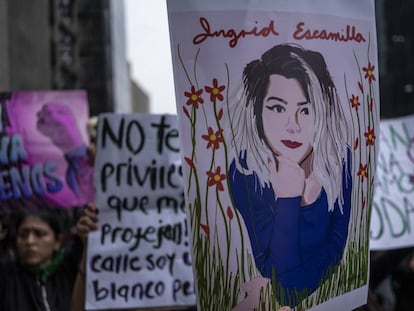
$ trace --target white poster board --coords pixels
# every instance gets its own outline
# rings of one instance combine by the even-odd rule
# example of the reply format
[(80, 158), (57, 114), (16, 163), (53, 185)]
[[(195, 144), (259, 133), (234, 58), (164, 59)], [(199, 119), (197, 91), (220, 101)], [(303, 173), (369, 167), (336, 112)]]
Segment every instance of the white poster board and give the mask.
[(380, 138), (379, 153), (375, 186), (375, 191), (371, 219), (370, 248), (374, 250), (399, 248), (413, 246), (414, 244), (414, 116), (408, 116), (404, 117), (380, 121)]
[(369, 217), (372, 198), (378, 143), (374, 137), (379, 129), (379, 92), (374, 0), (261, 0), (257, 1), (239, 0), (167, 0), (177, 109), (182, 147), (184, 184), (192, 237), (193, 259), (197, 290), (197, 301), (200, 310), (276, 310), (285, 305), (299, 310), (351, 310), (366, 303), (369, 268)]
[(182, 182), (182, 177), (178, 131), (176, 127), (176, 115), (124, 114), (102, 114), (99, 119), (97, 151), (94, 180), (96, 191), (96, 204), (99, 210), (99, 229), (90, 235), (88, 243), (86, 305), (86, 309), (101, 309), (146, 307), (190, 306), (195, 304), (195, 300), (189, 243)]

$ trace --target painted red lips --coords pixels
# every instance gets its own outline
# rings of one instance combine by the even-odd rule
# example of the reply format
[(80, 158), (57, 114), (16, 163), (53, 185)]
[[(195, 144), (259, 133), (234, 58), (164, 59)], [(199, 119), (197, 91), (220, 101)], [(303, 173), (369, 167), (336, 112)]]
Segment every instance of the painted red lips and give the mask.
[(299, 147), (303, 144), (295, 141), (285, 140), (280, 141), (286, 146), (289, 148), (294, 149)]

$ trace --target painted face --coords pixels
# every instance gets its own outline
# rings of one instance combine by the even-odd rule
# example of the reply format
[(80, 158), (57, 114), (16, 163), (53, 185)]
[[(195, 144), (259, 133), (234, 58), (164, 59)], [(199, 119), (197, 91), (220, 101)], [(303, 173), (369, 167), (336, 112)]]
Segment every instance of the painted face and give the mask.
[(264, 133), (269, 144), (272, 150), (276, 155), (283, 156), (292, 160), (299, 164), (309, 155), (312, 150), (314, 131), (313, 119), (311, 114), (310, 103), (308, 103), (298, 81), (294, 79), (289, 79), (277, 74), (270, 76), (270, 81), (268, 89), (264, 99), (262, 116)]
[(28, 216), (19, 226), (17, 234), (17, 251), (20, 257), (23, 261), (26, 264), (33, 267), (42, 267), (51, 261), (54, 251), (59, 250), (61, 243), (55, 235), (51, 227), (47, 223), (37, 216)]

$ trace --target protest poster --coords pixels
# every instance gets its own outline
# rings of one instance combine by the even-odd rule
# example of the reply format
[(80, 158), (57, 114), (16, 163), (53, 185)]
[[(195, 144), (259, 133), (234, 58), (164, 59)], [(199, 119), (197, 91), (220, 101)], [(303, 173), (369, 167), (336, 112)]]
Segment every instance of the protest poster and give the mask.
[(414, 245), (414, 116), (412, 115), (393, 119), (381, 120), (380, 125), (379, 154), (378, 159), (371, 221), (370, 246), (371, 250), (379, 250), (409, 247)]
[(89, 141), (87, 130), (87, 123), (89, 115), (87, 96), (85, 91), (20, 91), (0, 93), (0, 131), (1, 135), (0, 156), (1, 177), (0, 182), (0, 199), (2, 207), (9, 208), (28, 207), (30, 203), (49, 204), (53, 206), (68, 207), (78, 206), (93, 201), (93, 167), (88, 163), (87, 148)]
[(311, 1), (285, 0), (234, 1), (167, 0), (175, 90), (182, 150), (185, 193), (190, 222), (198, 306), (200, 310), (277, 310), (282, 306), (316, 310), (349, 310), (366, 303), (369, 259), (369, 219), (377, 155), (377, 139), (379, 112), (378, 69), (374, 6), (374, 0)]
[(189, 235), (184, 200), (177, 117), (173, 115), (131, 114), (101, 114), (98, 121), (98, 135), (94, 179), (96, 190), (96, 204), (99, 210), (99, 230), (90, 234), (87, 261), (87, 288), (86, 309), (110, 309), (185, 306), (195, 305), (194, 285), (189, 244)]

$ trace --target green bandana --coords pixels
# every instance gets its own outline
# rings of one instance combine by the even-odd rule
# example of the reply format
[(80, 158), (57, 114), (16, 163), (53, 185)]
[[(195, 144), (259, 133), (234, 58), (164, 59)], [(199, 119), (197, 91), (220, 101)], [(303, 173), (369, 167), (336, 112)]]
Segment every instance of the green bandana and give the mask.
[(55, 253), (51, 261), (46, 265), (42, 267), (30, 267), (26, 265), (25, 265), (28, 270), (36, 274), (39, 280), (42, 284), (45, 284), (48, 280), (51, 275), (57, 270), (63, 260), (65, 255), (65, 251), (63, 247), (60, 250)]

